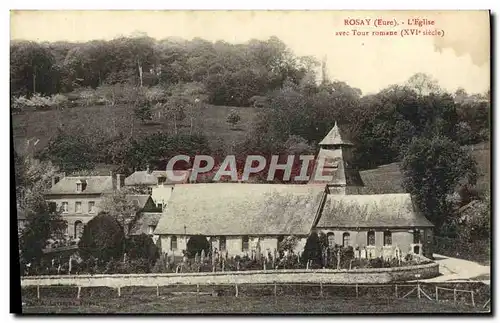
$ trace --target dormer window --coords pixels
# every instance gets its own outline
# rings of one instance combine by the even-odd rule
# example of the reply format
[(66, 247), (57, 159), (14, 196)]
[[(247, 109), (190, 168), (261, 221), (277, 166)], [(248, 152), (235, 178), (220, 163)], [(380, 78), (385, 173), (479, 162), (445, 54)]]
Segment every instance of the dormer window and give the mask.
[(87, 184), (86, 180), (78, 180), (76, 183), (76, 188), (77, 192), (81, 192), (85, 190), (87, 185)]
[(166, 182), (166, 178), (165, 176), (161, 176), (159, 177), (158, 178), (158, 185), (162, 185)]

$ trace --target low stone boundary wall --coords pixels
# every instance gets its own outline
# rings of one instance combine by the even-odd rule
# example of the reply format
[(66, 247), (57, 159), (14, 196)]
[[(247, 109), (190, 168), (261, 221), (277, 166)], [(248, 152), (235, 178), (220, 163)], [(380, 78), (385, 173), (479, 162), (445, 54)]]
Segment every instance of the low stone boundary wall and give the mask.
[(21, 277), (21, 286), (35, 286), (68, 285), (87, 287), (99, 287), (103, 286), (110, 287), (139, 286), (163, 286), (177, 284), (214, 284), (277, 283), (302, 283), (361, 284), (371, 283), (375, 284), (431, 278), (439, 275), (439, 265), (435, 263), (421, 265), (390, 268), (375, 268), (344, 270), (321, 269), (315, 270), (280, 270), (224, 272), (182, 273), (138, 274), (116, 274), (78, 275), (36, 276)]

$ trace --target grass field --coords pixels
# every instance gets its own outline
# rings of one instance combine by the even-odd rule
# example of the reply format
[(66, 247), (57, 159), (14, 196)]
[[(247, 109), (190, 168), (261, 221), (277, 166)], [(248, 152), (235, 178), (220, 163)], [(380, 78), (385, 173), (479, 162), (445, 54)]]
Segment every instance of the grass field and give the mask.
[(418, 298), (415, 291), (405, 298), (401, 297), (412, 291), (415, 285), (409, 284), (400, 284), (396, 290), (394, 285), (375, 285), (366, 286), (360, 285), (358, 289), (354, 286), (323, 285), (322, 295), (318, 284), (282, 284), (274, 285), (243, 284), (239, 286), (239, 296), (235, 297), (235, 287), (231, 285), (202, 285), (198, 286), (186, 285), (175, 285), (155, 287), (123, 287), (119, 297), (116, 289), (105, 287), (86, 287), (81, 289), (80, 299), (77, 298), (77, 288), (73, 286), (60, 286), (40, 287), (40, 296), (38, 300), (36, 287), (26, 287), (22, 289), (23, 313), (438, 313), (479, 312), (483, 311), (482, 306), (490, 297), (490, 287), (477, 282), (476, 284), (440, 284), (439, 287), (454, 288), (474, 291), (477, 306), (473, 308), (469, 293), (459, 293), (455, 303), (453, 290), (441, 290), (439, 294), (439, 302), (434, 300), (435, 284), (421, 284), (422, 289), (433, 299)]
[(134, 297), (110, 298), (88, 301), (84, 300), (78, 301), (67, 301), (56, 304), (49, 302), (32, 302), (23, 307), (23, 313), (148, 313), (152, 314), (167, 313), (259, 313), (264, 314), (287, 313), (433, 313), (478, 313), (483, 310), (471, 306), (420, 299), (387, 299), (367, 298), (351, 299), (330, 297), (326, 298), (299, 296), (276, 297), (268, 296), (241, 297), (227, 296), (214, 297), (207, 295), (200, 296), (186, 295), (169, 295), (157, 297)]
[[(157, 114), (152, 122), (143, 123), (134, 116), (133, 107), (129, 105), (118, 105), (113, 107), (97, 106), (68, 108), (63, 110), (56, 109), (44, 111), (29, 111), (25, 113), (12, 115), (14, 145), (17, 151), (22, 151), (26, 148), (28, 139), (32, 139), (28, 149), (35, 152), (46, 146), (52, 136), (56, 134), (57, 127), (76, 129), (86, 128), (90, 131), (97, 128), (108, 133), (117, 133), (122, 131), (128, 134), (130, 130), (135, 138), (152, 133), (161, 132), (174, 133), (173, 123), (168, 121), (164, 118), (158, 118)], [(193, 131), (201, 131), (207, 135), (210, 141), (216, 142), (217, 138), (221, 138), (228, 149), (233, 144), (245, 138), (259, 109), (251, 107), (240, 108), (206, 105), (193, 120)], [(232, 110), (236, 110), (242, 119), (233, 130), (226, 121), (227, 116)], [(186, 118), (179, 124), (179, 131), (190, 132), (190, 119)], [(40, 140), (35, 146), (36, 140)]]
[[(402, 185), (403, 177), (399, 167), (399, 163), (393, 163), (381, 166), (374, 169), (362, 171), (361, 176), (365, 185), (367, 193), (374, 193), (378, 194), (389, 193), (399, 193), (404, 192)], [(470, 150), (476, 161), (479, 175), (478, 177), (477, 186), (478, 190), (483, 193), (490, 190), (491, 178), (491, 158), (490, 143), (482, 143), (464, 148)]]

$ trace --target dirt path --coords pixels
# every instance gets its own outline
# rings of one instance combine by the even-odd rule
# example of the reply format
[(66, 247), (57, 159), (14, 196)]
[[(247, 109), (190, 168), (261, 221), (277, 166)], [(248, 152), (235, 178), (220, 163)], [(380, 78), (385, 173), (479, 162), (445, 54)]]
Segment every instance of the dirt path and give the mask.
[(490, 276), (491, 270), (490, 266), (484, 266), (474, 262), (462, 259), (445, 256), (444, 255), (434, 254), (435, 260), (439, 265), (440, 276), (434, 278), (423, 280), (421, 281), (430, 282), (462, 281), (468, 281), (472, 280), (481, 281), (486, 284), (490, 285)]

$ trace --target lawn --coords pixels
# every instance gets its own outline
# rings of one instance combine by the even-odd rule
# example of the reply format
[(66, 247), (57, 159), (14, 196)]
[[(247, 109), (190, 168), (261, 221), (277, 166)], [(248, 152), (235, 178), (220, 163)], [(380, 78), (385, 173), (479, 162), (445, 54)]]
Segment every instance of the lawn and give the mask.
[(157, 297), (134, 297), (110, 298), (88, 301), (64, 301), (58, 304), (46, 302), (28, 304), (23, 307), (23, 313), (148, 313), (152, 314), (167, 313), (258, 313), (265, 314), (288, 313), (412, 313), (466, 313), (481, 312), (480, 308), (474, 308), (470, 306), (419, 299), (391, 299), (363, 298), (355, 299), (330, 297), (324, 298), (305, 296), (291, 296), (283, 297), (261, 296), (245, 297), (223, 296), (215, 297), (207, 295), (200, 296), (186, 295), (170, 295)]

